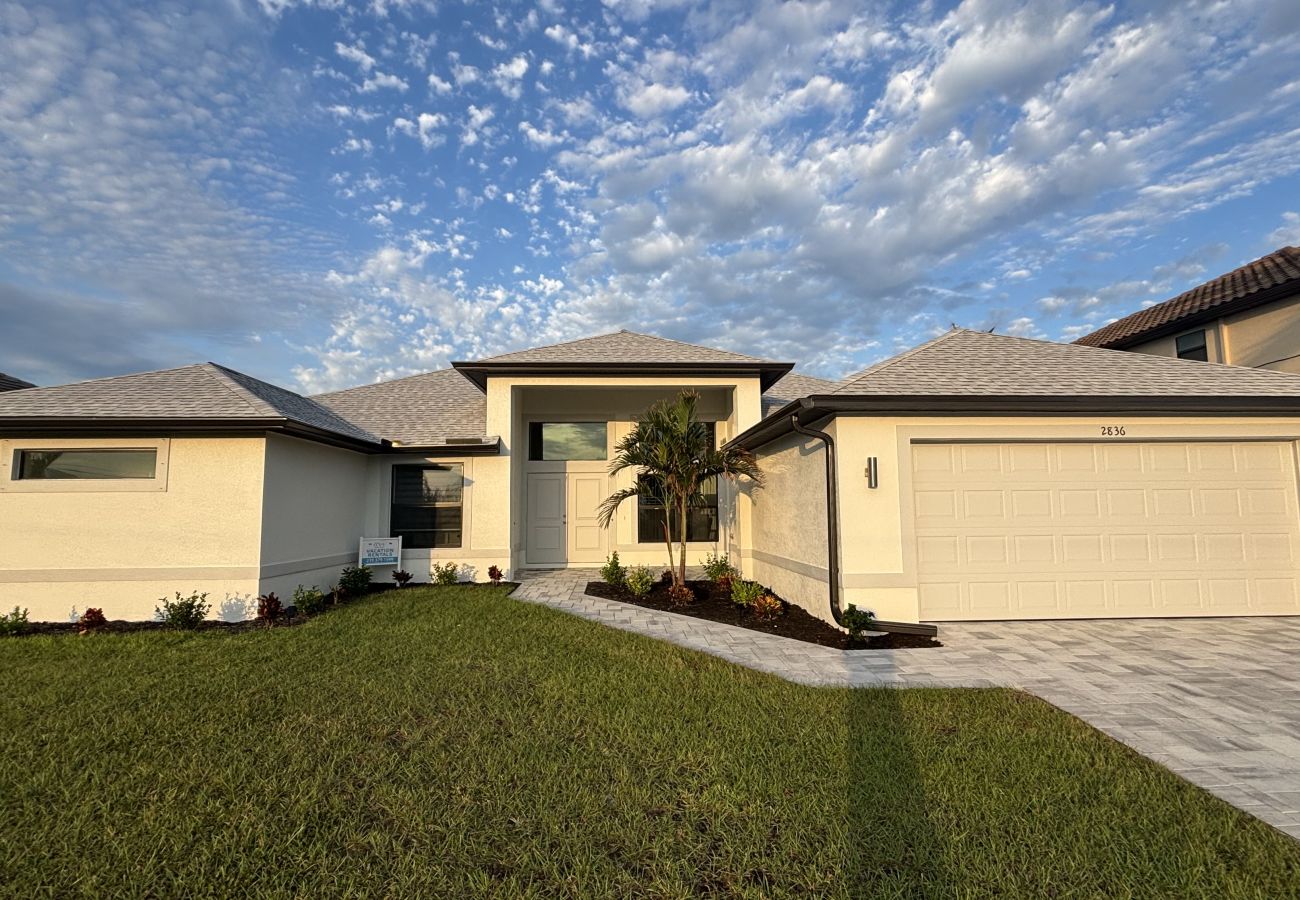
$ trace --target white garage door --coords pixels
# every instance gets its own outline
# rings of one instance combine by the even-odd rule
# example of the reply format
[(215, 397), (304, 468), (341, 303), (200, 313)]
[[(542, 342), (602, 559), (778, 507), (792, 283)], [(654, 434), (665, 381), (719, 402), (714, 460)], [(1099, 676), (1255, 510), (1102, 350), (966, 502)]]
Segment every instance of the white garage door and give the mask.
[(914, 499), (921, 619), (931, 621), (997, 619), (1288, 614), (1299, 612), (1297, 581), (1298, 524), (1296, 468), (1289, 442), (1197, 442), (1193, 443), (1094, 443), (918, 444), (913, 446)]

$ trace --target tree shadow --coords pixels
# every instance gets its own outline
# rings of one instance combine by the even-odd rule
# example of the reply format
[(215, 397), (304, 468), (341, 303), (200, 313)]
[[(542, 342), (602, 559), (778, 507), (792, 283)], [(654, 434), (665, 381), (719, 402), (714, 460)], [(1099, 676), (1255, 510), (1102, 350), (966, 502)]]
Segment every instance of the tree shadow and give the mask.
[(919, 724), (911, 720), (905, 693), (886, 687), (849, 689), (846, 713), (848, 747), (847, 752), (848, 827), (847, 852), (843, 870), (847, 895), (853, 897), (950, 895), (954, 892), (945, 861), (943, 841), (931, 815), (931, 798), (927, 795), (924, 770), (914, 742), (914, 728)]

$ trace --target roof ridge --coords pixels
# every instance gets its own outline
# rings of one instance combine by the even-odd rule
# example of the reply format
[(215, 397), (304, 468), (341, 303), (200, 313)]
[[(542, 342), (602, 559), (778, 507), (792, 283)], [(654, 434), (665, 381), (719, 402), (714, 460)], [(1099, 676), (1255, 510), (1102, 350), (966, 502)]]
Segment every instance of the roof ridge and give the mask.
[(453, 372), (464, 377), (462, 373), (449, 366), (425, 371), (390, 379), (355, 385), (345, 388), (320, 393), (312, 395), (300, 395), (307, 399), (319, 400), (319, 398), (328, 397), (353, 391), (379, 387), (394, 384), (399, 382), (441, 373)]
[(140, 372), (131, 372), (117, 375), (105, 376), (89, 379), (84, 379), (61, 384), (37, 385), (24, 390), (48, 390), (58, 388), (66, 388), (86, 384), (91, 384), (117, 380), (125, 378), (175, 372), (190, 369), (202, 369), (207, 363), (193, 363), (180, 366), (148, 370)]
[(596, 339), (602, 337), (609, 337), (623, 333), (633, 333), (621, 328), (620, 330), (555, 342), (551, 344), (523, 348), (519, 350), (506, 351), (489, 357), (480, 358), (475, 362), (485, 362), (500, 357), (522, 352), (551, 349)]
[(836, 393), (870, 375), (874, 375), (923, 351), (939, 344), (962, 332), (971, 330), (954, 326), (948, 331), (919, 345), (874, 364), (840, 381)]
[(272, 415), (279, 418), (288, 418), (283, 411), (277, 409), (266, 400), (258, 396), (230, 376), (232, 372), (265, 384), (270, 384), (256, 378), (209, 361), (201, 366), (208, 368), (216, 381), (224, 386), (246, 403), (253, 410), (264, 413), (268, 412)]
[(692, 344), (688, 342), (652, 334), (632, 331), (625, 329), (620, 329), (619, 333), (625, 333), (634, 335), (640, 337), (644, 337), (693, 348), (704, 347), (711, 350), (734, 354), (756, 360), (763, 361), (773, 361), (758, 357), (754, 357), (737, 351), (697, 344)]

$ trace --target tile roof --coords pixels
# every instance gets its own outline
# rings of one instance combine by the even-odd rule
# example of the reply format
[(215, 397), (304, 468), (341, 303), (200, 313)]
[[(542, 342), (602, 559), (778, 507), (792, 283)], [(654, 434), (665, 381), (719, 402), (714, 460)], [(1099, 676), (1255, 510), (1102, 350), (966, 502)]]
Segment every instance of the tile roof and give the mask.
[(456, 369), (443, 369), (409, 377), (317, 395), (312, 398), (350, 420), (391, 440), (410, 445), (434, 445), (452, 438), (483, 438), (486, 430), (486, 399), (484, 393)]
[(766, 416), (796, 399), (815, 394), (830, 394), (840, 386), (840, 382), (831, 381), (810, 376), (792, 371), (783, 377), (762, 395), (762, 415)]
[(487, 364), (522, 363), (682, 363), (748, 363), (774, 365), (773, 361), (708, 347), (685, 343), (660, 337), (623, 330), (618, 332), (504, 354), (475, 361)]
[(1202, 362), (956, 329), (942, 336), (880, 363), (846, 379), (834, 392), (834, 396), (929, 395), (942, 396), (1127, 397), (1179, 396), (1184, 397), (1300, 397), (1300, 375)]
[(1229, 312), (1234, 312), (1277, 297), (1279, 293), (1300, 292), (1300, 247), (1288, 246), (1167, 300), (1120, 319), (1076, 340), (1077, 344), (1098, 347), (1120, 348), (1163, 333)]
[(34, 384), (0, 372), (0, 392), (17, 390), (35, 387)]
[(183, 423), (211, 420), (285, 420), (363, 442), (378, 442), (378, 436), (350, 422), (318, 402), (211, 362), (176, 368), (0, 394), (0, 420), (47, 419), (77, 419), (89, 424), (115, 421), (173, 419)]

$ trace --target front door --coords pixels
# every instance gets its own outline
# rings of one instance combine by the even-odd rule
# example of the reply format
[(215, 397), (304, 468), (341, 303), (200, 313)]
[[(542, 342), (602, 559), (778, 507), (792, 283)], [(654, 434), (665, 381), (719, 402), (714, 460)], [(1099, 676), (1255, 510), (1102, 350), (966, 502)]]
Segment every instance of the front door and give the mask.
[(606, 530), (598, 524), (599, 506), (605, 497), (606, 476), (602, 473), (572, 472), (536, 472), (527, 474), (527, 537), (526, 558), (528, 565), (549, 566), (596, 564), (605, 560), (607, 542)]

